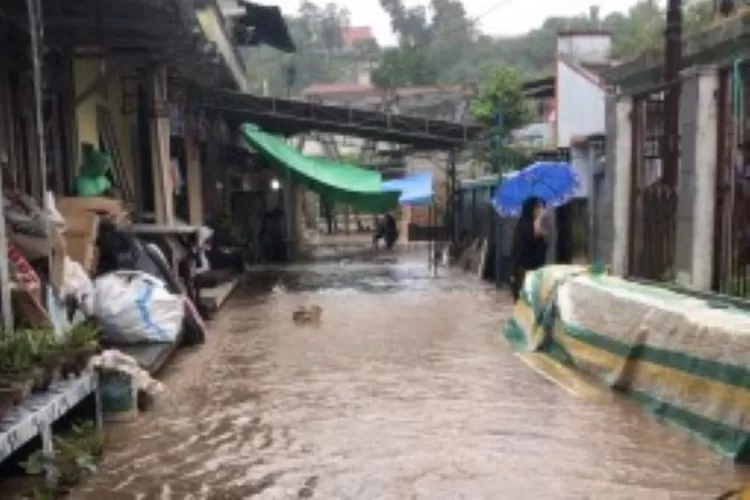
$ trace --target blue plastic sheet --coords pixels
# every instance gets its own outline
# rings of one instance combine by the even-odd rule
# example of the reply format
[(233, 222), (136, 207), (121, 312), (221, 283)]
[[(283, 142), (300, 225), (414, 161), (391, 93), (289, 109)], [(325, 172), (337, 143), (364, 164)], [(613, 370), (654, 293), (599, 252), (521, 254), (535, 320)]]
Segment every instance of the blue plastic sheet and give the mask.
[(421, 173), (413, 174), (400, 179), (396, 179), (383, 182), (382, 187), (384, 192), (400, 191), (399, 203), (405, 205), (417, 206), (431, 204), (433, 196), (433, 178), (431, 172), (423, 172)]

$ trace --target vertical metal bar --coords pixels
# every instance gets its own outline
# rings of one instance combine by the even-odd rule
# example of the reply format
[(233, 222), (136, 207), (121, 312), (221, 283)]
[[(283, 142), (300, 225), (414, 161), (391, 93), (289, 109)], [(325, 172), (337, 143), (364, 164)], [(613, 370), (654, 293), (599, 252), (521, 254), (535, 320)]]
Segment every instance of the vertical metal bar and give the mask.
[(430, 233), (430, 239), (432, 242), (432, 246), (431, 250), (433, 266), (433, 276), (437, 279), (438, 273), (439, 258), (436, 254), (437, 244), (436, 245), (437, 235), (437, 211), (433, 201), (430, 207), (428, 218), (429, 229)]
[(428, 270), (432, 270), (434, 254), (433, 241), (433, 234), (431, 225), (432, 223), (432, 218), (433, 206), (431, 203), (428, 207), (427, 227), (428, 253)]
[(634, 98), (632, 104), (630, 117), (631, 135), (631, 145), (630, 162), (631, 172), (630, 195), (631, 202), (629, 218), (628, 253), (628, 267), (627, 274), (636, 276), (639, 272), (639, 245), (637, 241), (640, 225), (640, 221), (638, 216), (640, 212), (639, 206), (642, 202), (642, 192), (640, 188), (641, 177), (640, 170), (642, 148), (643, 124), (641, 115), (643, 110), (643, 101), (639, 98)]
[[(27, 5), (30, 28), (31, 45), (33, 69), (33, 87), (35, 103), (35, 117), (37, 141), (37, 151), (39, 163), (41, 189), (43, 197), (47, 190), (46, 169), (47, 165), (43, 114), (42, 71), (43, 28), (41, 6), (40, 0), (27, 0)], [(48, 208), (44, 200), (44, 209)]]
[(726, 180), (726, 171), (729, 155), (728, 147), (731, 143), (727, 136), (730, 122), (728, 110), (730, 103), (729, 97), (730, 87), (729, 83), (730, 73), (727, 69), (722, 69), (719, 74), (718, 96), (717, 139), (717, 170), (715, 190), (716, 205), (714, 219), (715, 228), (714, 235), (714, 241), (712, 283), (712, 290), (719, 292), (723, 291), (723, 281), (722, 276), (724, 271), (725, 261), (724, 254), (726, 245), (724, 243), (726, 232), (725, 218), (727, 189)]
[(457, 230), (456, 205), (457, 201), (456, 190), (456, 152), (453, 148), (449, 153), (449, 184), (450, 194), (449, 198), (450, 210), (450, 221), (451, 243), (455, 244), (457, 241)]
[(501, 268), (502, 264), (501, 260), (502, 252), (501, 254), (502, 232), (503, 228), (502, 219), (498, 213), (492, 208), (491, 208), (493, 215), (495, 231), (495, 275), (496, 287), (499, 287), (501, 283)]

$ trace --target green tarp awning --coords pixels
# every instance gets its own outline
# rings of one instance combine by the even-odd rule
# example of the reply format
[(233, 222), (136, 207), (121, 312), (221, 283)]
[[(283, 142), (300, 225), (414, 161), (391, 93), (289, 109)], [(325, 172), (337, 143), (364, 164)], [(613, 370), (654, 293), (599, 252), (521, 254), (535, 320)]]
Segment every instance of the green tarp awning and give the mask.
[(349, 164), (339, 163), (324, 159), (309, 157), (287, 144), (284, 140), (262, 131), (256, 125), (246, 124), (241, 127), (244, 140), (253, 148), (270, 160), (277, 166), (285, 169), (291, 174), (292, 178), (318, 194), (328, 202), (347, 204), (357, 211), (371, 213), (382, 213), (397, 208), (400, 192), (382, 192), (382, 177), (380, 173), (368, 170)]

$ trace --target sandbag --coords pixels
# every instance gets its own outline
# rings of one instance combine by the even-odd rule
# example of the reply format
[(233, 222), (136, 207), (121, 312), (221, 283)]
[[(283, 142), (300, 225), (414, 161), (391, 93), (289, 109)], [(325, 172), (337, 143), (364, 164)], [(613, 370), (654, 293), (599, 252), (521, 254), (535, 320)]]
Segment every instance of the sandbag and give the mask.
[(180, 295), (170, 293), (163, 282), (146, 273), (138, 271), (116, 271), (95, 279), (95, 297), (93, 314), (99, 321), (102, 327), (103, 339), (114, 344), (157, 343), (161, 342), (174, 343), (178, 341), (184, 318), (184, 298)]

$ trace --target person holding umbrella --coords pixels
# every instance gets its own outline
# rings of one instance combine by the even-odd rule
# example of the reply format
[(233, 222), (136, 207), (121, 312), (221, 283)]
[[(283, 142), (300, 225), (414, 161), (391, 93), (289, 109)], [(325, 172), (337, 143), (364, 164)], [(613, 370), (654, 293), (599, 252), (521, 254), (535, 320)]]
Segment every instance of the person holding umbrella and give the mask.
[(576, 196), (581, 186), (579, 174), (571, 164), (566, 162), (547, 162), (541, 161), (516, 172), (504, 174), (493, 196), (492, 203), (500, 217), (509, 217), (521, 216), (513, 236), (510, 273), (513, 298), (518, 301), (526, 272), (545, 266), (549, 239), (546, 233), (544, 221), (547, 210), (563, 206)]
[(513, 237), (511, 255), (511, 286), (514, 302), (518, 301), (524, 282), (526, 272), (538, 269), (545, 265), (548, 246), (548, 237), (544, 225), (544, 221), (546, 213), (546, 205), (541, 198), (534, 196), (529, 196), (523, 203), (520, 217), (516, 226)]

